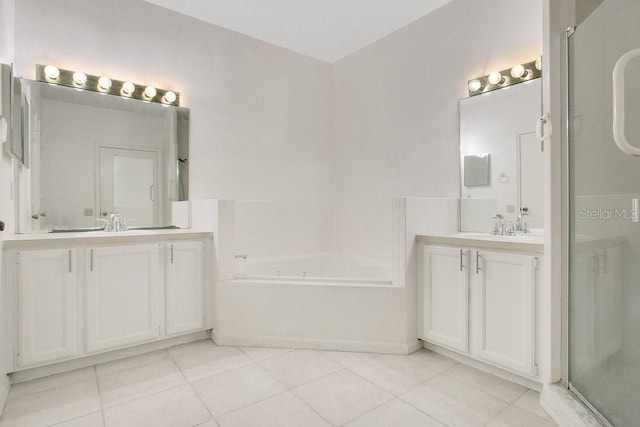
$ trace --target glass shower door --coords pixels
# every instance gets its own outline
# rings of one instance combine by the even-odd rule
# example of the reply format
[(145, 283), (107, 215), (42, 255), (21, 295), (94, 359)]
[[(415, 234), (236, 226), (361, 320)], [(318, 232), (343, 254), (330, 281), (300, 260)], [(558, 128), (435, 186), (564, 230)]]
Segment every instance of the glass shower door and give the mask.
[(578, 26), (569, 40), (569, 63), (570, 254), (569, 308), (569, 387), (609, 423), (616, 426), (636, 426), (640, 424), (640, 236), (640, 97), (640, 0), (606, 0)]

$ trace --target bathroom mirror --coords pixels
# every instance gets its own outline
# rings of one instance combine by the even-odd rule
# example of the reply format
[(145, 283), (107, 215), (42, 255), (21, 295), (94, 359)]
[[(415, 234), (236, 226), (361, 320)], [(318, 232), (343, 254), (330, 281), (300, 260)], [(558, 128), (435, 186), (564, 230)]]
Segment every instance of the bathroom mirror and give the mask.
[(14, 138), (20, 134), (28, 149), (28, 162), (17, 167), (17, 180), (18, 229), (20, 233), (100, 228), (100, 220), (115, 212), (126, 218), (130, 227), (164, 227), (172, 225), (171, 206), (173, 201), (186, 200), (188, 196), (187, 172), (189, 133), (189, 109), (167, 106), (17, 78), (16, 87), (20, 87), (18, 102), (14, 103), (14, 116), (23, 117), (20, 124), (21, 132), (14, 131)]
[(484, 94), (463, 99), (459, 103), (460, 122), (461, 188), (460, 225), (461, 231), (488, 232), (492, 230), (492, 217), (498, 213), (514, 221), (522, 208), (527, 208), (529, 228), (543, 229), (543, 154), (541, 144), (535, 137), (535, 125), (541, 114), (541, 79), (534, 80)]

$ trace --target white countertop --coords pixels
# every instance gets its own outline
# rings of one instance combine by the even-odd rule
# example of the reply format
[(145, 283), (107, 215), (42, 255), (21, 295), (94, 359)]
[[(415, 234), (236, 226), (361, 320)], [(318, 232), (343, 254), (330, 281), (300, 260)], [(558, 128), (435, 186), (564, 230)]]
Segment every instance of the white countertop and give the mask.
[(494, 249), (535, 252), (544, 253), (544, 235), (519, 234), (515, 236), (498, 236), (487, 233), (459, 232), (458, 233), (439, 235), (416, 235), (416, 241), (427, 243), (454, 245), (470, 246)]
[(123, 232), (106, 232), (102, 231), (78, 232), (41, 233), (25, 234), (16, 234), (4, 237), (3, 246), (4, 248), (32, 246), (38, 244), (98, 244), (123, 243), (147, 241), (176, 240), (190, 238), (210, 238), (214, 235), (211, 231), (206, 231), (187, 229), (156, 229), (154, 230), (131, 230)]

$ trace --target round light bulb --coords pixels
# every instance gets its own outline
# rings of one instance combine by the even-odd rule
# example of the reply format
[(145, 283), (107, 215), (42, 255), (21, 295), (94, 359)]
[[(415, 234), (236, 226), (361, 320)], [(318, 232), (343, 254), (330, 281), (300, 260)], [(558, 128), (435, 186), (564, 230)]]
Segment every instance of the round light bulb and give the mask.
[(44, 73), (46, 80), (51, 81), (55, 81), (59, 79), (60, 74), (60, 70), (55, 66), (51, 65), (47, 65), (44, 69)]
[(154, 98), (156, 96), (157, 92), (157, 90), (152, 86), (147, 86), (144, 90), (143, 94), (143, 98), (146, 100), (150, 100)]
[(501, 83), (503, 80), (503, 76), (498, 72), (493, 72), (489, 75), (488, 80), (488, 82), (491, 84), (495, 85)]
[(85, 85), (87, 81), (87, 77), (85, 73), (78, 71), (77, 71), (73, 73), (73, 81), (76, 86), (83, 86)]
[(478, 91), (482, 87), (482, 83), (477, 79), (473, 79), (475, 80), (471, 80), (468, 85), (470, 91), (474, 92)]
[(535, 68), (538, 70), (542, 70), (542, 57), (539, 57), (535, 62)]
[(98, 90), (103, 92), (107, 92), (111, 87), (112, 83), (111, 79), (105, 76), (103, 76), (99, 78), (98, 83)]
[(512, 77), (517, 78), (522, 78), (526, 75), (526, 71), (524, 67), (525, 66), (518, 64), (520, 65), (517, 65), (512, 68), (510, 73)]
[(171, 104), (176, 101), (177, 97), (175, 93), (172, 91), (167, 91), (163, 97), (162, 99), (163, 103), (170, 104)]
[(121, 95), (126, 96), (131, 96), (135, 91), (135, 85), (131, 82), (127, 81), (122, 84), (121, 91)]

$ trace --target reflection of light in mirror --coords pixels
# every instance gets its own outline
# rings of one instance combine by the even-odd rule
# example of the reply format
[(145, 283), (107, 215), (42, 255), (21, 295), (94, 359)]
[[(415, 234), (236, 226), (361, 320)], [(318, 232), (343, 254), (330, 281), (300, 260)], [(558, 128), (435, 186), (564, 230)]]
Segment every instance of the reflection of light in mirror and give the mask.
[(535, 62), (535, 68), (538, 70), (542, 70), (542, 59), (540, 56)]

